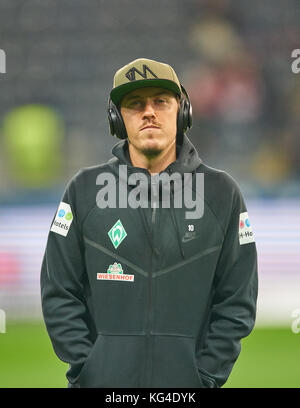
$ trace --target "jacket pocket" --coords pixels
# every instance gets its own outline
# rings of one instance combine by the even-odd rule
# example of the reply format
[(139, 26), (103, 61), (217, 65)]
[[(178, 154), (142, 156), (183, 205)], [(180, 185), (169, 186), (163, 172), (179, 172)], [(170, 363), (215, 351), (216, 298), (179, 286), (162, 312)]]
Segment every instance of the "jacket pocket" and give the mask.
[(98, 334), (96, 341), (81, 371), (79, 378), (80, 387), (87, 388), (136, 387), (140, 387), (141, 372), (143, 363), (144, 341), (144, 336), (138, 335), (106, 335)]
[(217, 384), (214, 379), (203, 373), (202, 373), (200, 369), (199, 371), (201, 378), (202, 381), (204, 385), (204, 387), (209, 388), (219, 388)]
[(203, 388), (204, 386), (197, 365), (195, 354), (195, 339), (194, 337), (174, 335), (154, 335), (153, 354), (153, 364), (152, 381), (153, 387), (180, 388)]

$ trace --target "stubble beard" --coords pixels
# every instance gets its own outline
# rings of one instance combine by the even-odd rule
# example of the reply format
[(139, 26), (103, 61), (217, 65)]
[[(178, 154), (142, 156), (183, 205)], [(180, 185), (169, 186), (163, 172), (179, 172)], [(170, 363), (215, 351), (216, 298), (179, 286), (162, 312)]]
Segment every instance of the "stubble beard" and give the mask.
[(163, 149), (158, 147), (147, 147), (143, 146), (139, 147), (134, 144), (128, 139), (128, 141), (134, 148), (134, 149), (138, 151), (142, 154), (148, 159), (153, 159), (159, 156), (163, 151)]
[(143, 155), (149, 159), (151, 159), (155, 158), (159, 156), (163, 150), (158, 148), (145, 148), (140, 150)]

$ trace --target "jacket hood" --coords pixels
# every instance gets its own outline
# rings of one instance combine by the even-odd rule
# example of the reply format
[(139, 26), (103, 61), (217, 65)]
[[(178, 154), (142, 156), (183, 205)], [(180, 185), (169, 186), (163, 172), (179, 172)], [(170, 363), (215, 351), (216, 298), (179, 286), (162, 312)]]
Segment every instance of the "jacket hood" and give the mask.
[[(170, 164), (164, 171), (171, 172), (169, 173), (177, 172), (181, 174), (194, 172), (199, 166), (202, 162), (199, 156), (197, 151), (194, 146), (186, 135), (184, 133), (182, 145), (176, 144), (176, 161)], [(129, 173), (133, 173), (142, 171), (149, 174), (148, 170), (137, 167), (133, 167), (132, 163), (130, 159), (128, 144), (128, 138), (119, 142), (113, 146), (112, 151), (113, 155), (119, 160), (118, 164), (122, 164), (127, 165)]]

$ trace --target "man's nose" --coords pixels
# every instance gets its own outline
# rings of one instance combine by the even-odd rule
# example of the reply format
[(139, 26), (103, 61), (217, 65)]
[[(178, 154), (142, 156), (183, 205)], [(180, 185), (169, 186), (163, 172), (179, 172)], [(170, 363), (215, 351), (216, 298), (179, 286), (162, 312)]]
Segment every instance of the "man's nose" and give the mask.
[(145, 105), (143, 115), (145, 117), (153, 117), (157, 114), (155, 114), (155, 110), (153, 106), (153, 104), (151, 100), (149, 100), (145, 102)]

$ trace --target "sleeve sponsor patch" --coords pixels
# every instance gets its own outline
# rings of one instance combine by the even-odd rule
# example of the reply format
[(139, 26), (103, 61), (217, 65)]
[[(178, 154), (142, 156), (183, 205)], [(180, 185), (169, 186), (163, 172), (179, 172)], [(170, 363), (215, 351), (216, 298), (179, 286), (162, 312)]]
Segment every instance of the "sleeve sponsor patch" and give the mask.
[(70, 227), (73, 219), (73, 216), (70, 205), (64, 202), (61, 202), (59, 206), (54, 220), (50, 230), (51, 231), (64, 236), (67, 236)]
[(239, 241), (240, 245), (246, 244), (249, 243), (254, 242), (254, 236), (248, 215), (248, 212), (244, 212), (240, 214), (239, 223)]

